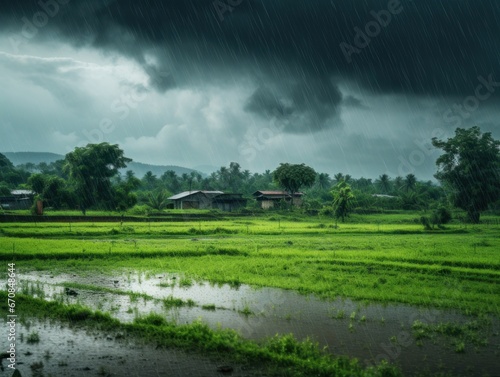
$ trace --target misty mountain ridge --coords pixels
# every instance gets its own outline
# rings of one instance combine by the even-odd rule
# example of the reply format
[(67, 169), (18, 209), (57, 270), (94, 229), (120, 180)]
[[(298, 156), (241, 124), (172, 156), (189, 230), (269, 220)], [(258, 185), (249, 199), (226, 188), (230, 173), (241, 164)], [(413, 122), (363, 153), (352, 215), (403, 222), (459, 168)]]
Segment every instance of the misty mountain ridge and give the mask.
[[(169, 170), (174, 171), (179, 176), (185, 173), (189, 174), (192, 172), (197, 172), (205, 176), (205, 174), (193, 169), (172, 165), (152, 165), (133, 161), (127, 164), (127, 168), (119, 170), (123, 174), (128, 170), (132, 170), (137, 178), (141, 178), (149, 171), (150, 171), (159, 178), (164, 173)], [(64, 159), (65, 155), (47, 152), (0, 152), (6, 156), (15, 166), (28, 163), (39, 164), (43, 162), (49, 164), (55, 162), (55, 161)]]

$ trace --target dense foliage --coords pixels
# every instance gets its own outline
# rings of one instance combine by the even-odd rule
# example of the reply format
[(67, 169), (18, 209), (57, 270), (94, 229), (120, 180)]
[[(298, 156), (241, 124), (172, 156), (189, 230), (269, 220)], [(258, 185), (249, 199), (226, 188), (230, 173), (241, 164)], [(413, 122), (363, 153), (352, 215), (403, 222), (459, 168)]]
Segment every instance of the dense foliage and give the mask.
[[(217, 190), (242, 194), (248, 198), (257, 190), (272, 190), (301, 191), (305, 193), (301, 209), (310, 212), (320, 211), (343, 218), (350, 212), (373, 213), (388, 210), (424, 210), (451, 209), (453, 205), (468, 211), (471, 220), (478, 220), (478, 212), (488, 208), (498, 208), (499, 184), (498, 141), (491, 140), (491, 135), (486, 133), (481, 136), (478, 127), (470, 130), (457, 130), (457, 136), (447, 142), (434, 140), (435, 147), (444, 149), (446, 153), (437, 160), (439, 168), (436, 177), (444, 183), (442, 187), (430, 181), (420, 181), (413, 173), (403, 177), (391, 177), (383, 173), (375, 180), (363, 177), (355, 178), (347, 174), (339, 173), (331, 177), (326, 173), (317, 173), (309, 166), (283, 163), (273, 171), (267, 170), (262, 173), (253, 173), (244, 169), (235, 161), (207, 176), (194, 171), (188, 174), (179, 175), (168, 169), (160, 177), (148, 171), (143, 177), (136, 177), (131, 170), (125, 170), (129, 161), (118, 146), (105, 143), (88, 145), (67, 154), (65, 159), (52, 163), (26, 164), (15, 167), (5, 156), (0, 155), (0, 196), (8, 196), (11, 190), (17, 188), (33, 190), (44, 202), (45, 206), (57, 209), (125, 210), (137, 204), (144, 210), (162, 210), (168, 207), (168, 197), (183, 191), (200, 190)], [(332, 195), (342, 182), (349, 187), (348, 209), (333, 202), (338, 196)], [(248, 207), (257, 208), (258, 203), (249, 199)]]
[(467, 212), (469, 220), (474, 223), (478, 223), (480, 219), (480, 213), (487, 209), (489, 205), (499, 200), (500, 196), (500, 141), (493, 139), (491, 133), (481, 133), (479, 126), (469, 129), (457, 129), (454, 137), (444, 141), (433, 138), (432, 142), (434, 146), (443, 149), (444, 153), (437, 159), (438, 171), (436, 176), (445, 186), (448, 190), (453, 204)]

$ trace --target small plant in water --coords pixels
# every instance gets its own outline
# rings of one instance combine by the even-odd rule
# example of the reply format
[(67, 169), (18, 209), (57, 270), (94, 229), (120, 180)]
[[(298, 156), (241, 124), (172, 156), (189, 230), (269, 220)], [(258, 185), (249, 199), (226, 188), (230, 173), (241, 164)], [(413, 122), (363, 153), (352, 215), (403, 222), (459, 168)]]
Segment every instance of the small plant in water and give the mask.
[(178, 298), (174, 298), (173, 296), (168, 296), (167, 298), (163, 300), (163, 304), (165, 308), (165, 309), (169, 309), (173, 307), (181, 307), (185, 305), (186, 304), (183, 300)]
[(40, 342), (40, 338), (38, 332), (32, 332), (28, 335), (27, 339), (27, 343), (29, 344), (32, 344)]
[(191, 287), (193, 284), (192, 280), (188, 278), (184, 277), (179, 280), (179, 286), (182, 287)]
[(455, 352), (458, 353), (464, 353), (465, 351), (465, 343), (462, 341), (458, 341), (455, 346)]
[(343, 310), (339, 310), (341, 311), (338, 311), (336, 319), (337, 317), (337, 319), (341, 319), (345, 318), (345, 312)]
[(44, 359), (48, 361), (52, 356), (52, 355), (49, 350), (46, 350), (44, 354)]
[(247, 316), (252, 315), (253, 313), (248, 306), (249, 305), (245, 305), (245, 307), (240, 311), (239, 312), (244, 315)]
[(43, 376), (42, 370), (44, 366), (43, 362), (39, 361), (41, 362), (35, 362), (30, 365), (30, 369), (32, 370), (33, 374), (33, 376)]
[(206, 305), (202, 305), (202, 309), (205, 310), (215, 311), (216, 309), (215, 304), (208, 304)]

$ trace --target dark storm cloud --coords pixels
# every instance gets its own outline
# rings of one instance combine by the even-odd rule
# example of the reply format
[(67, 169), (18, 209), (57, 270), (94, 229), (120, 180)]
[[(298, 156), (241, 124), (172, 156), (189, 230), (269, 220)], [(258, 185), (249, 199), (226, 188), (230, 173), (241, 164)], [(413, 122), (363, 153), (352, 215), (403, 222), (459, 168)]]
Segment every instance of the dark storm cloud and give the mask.
[(295, 82), (290, 85), (277, 84), (273, 90), (266, 86), (261, 86), (250, 96), (244, 110), (252, 112), (267, 118), (274, 118), (287, 120), (284, 124), (284, 132), (299, 133), (308, 131), (313, 132), (320, 130), (328, 126), (330, 120), (339, 114), (339, 107), (342, 101), (342, 95), (339, 89), (327, 79), (323, 80), (315, 77), (311, 77), (301, 82)]
[(342, 104), (347, 107), (350, 107), (360, 109), (369, 109), (369, 107), (364, 104), (363, 101), (358, 98), (357, 98), (353, 96), (349, 95), (344, 97), (342, 103)]
[[(135, 59), (149, 75), (151, 84), (161, 91), (177, 86), (203, 84), (212, 80), (218, 83), (232, 82), (242, 77), (251, 77), (259, 88), (248, 100), (246, 110), (269, 116), (275, 108), (310, 122), (303, 131), (320, 129), (338, 114), (343, 99), (336, 84), (344, 80), (352, 81), (361, 87), (375, 93), (395, 93), (443, 97), (469, 96), (477, 85), (477, 77), (492, 74), (500, 82), (500, 2), (493, 0), (455, 0), (383, 1), (369, 0), (361, 1), (243, 0), (220, 16), (211, 0), (138, 1), (134, 0), (106, 1), (97, 0), (75, 1), (59, 6), (59, 10), (35, 36), (34, 40), (58, 38), (79, 46), (92, 46), (107, 52), (115, 52)], [(20, 34), (26, 19), (33, 21), (33, 16), (42, 10), (38, 1), (0, 1), (0, 28)], [(360, 36), (359, 30), (366, 32), (367, 25), (374, 27), (377, 16), (381, 20), (369, 40)], [(399, 10), (387, 19), (387, 10), (392, 7)], [(356, 52), (346, 56), (347, 44)], [(54, 4), (53, 0), (41, 0), (42, 4)], [(293, 124), (288, 131), (301, 132)], [(346, 98), (346, 105), (353, 105), (355, 101)], [(156, 58), (154, 62), (148, 61), (148, 56)]]

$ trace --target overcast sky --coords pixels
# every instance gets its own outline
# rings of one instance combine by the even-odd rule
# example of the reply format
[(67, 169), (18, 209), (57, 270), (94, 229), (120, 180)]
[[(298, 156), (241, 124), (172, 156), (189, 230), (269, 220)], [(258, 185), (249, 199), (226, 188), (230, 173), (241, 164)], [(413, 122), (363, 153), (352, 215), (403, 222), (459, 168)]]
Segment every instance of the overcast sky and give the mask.
[(432, 179), (438, 154), (430, 145), (431, 137), (451, 137), (456, 127), (478, 126), (500, 138), (500, 1), (490, 0), (347, 1), (341, 0), (148, 0), (21, 0), (0, 2), (0, 152), (39, 151), (65, 154), (78, 146), (104, 141), (119, 144), (129, 158), (144, 163), (177, 165), (209, 171), (234, 161), (256, 173), (276, 168), (280, 162), (306, 163), (320, 172), (348, 174), (373, 178), (385, 173), (393, 177), (413, 173), (420, 179)]

